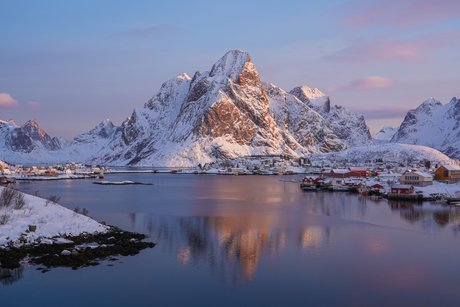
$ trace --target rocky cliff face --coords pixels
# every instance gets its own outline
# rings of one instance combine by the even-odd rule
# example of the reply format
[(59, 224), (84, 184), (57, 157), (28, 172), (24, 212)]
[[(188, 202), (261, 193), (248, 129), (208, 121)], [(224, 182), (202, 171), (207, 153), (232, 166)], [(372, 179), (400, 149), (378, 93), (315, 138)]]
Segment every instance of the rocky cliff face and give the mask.
[(452, 158), (460, 159), (460, 100), (455, 97), (449, 103), (444, 105), (439, 101), (433, 98), (428, 99), (415, 109), (409, 110), (403, 122), (398, 130), (394, 135), (390, 142), (395, 143), (413, 144), (427, 146), (438, 150)]
[(270, 114), (275, 120), (282, 134), (285, 143), (290, 145), (291, 148), (302, 149), (298, 153), (301, 155), (324, 152), (339, 151), (348, 148), (338, 137), (329, 123), (324, 118), (305, 103), (301, 101), (295, 96), (286, 92), (272, 84), (264, 82), (263, 88), (269, 100), (269, 110)]
[[(270, 113), (270, 102), (264, 90), (256, 69), (248, 53), (236, 49), (229, 52), (213, 65), (212, 69), (203, 73), (197, 71), (192, 78), (183, 74), (164, 83), (158, 93), (141, 108), (135, 109), (129, 122), (124, 129), (120, 140), (113, 142), (109, 148), (89, 160), (95, 163), (142, 165), (191, 165), (210, 162), (217, 158), (227, 158), (252, 154), (282, 154), (297, 155), (311, 152), (340, 150), (345, 147), (329, 128), (318, 127), (318, 137), (312, 133), (304, 135), (303, 131), (309, 127), (307, 123), (313, 113), (306, 107), (301, 115), (292, 116), (281, 129)], [(313, 116), (319, 125), (327, 124), (318, 117)], [(308, 115), (309, 119), (301, 119), (302, 115)], [(294, 123), (298, 119), (301, 123)]]
[(369, 129), (363, 116), (354, 113), (342, 106), (338, 105), (334, 105), (331, 107), (329, 96), (324, 94), (317, 89), (312, 89), (305, 86), (293, 88), (289, 93), (295, 96), (305, 104), (316, 111), (328, 121), (337, 135), (343, 142), (352, 147), (367, 146), (374, 145)]

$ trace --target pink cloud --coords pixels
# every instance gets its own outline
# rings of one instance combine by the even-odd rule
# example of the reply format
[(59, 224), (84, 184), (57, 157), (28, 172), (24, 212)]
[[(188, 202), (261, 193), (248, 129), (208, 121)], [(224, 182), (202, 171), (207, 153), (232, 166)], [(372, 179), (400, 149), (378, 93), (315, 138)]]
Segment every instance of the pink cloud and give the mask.
[(417, 38), (408, 40), (386, 39), (379, 39), (369, 43), (360, 43), (348, 47), (330, 55), (323, 57), (324, 59), (337, 62), (357, 64), (369, 64), (374, 61), (387, 62), (414, 62), (426, 59), (433, 50), (452, 46), (457, 43), (460, 36), (460, 31), (450, 31), (448, 32), (436, 32), (421, 36)]
[(10, 110), (19, 108), (19, 104), (17, 100), (12, 98), (10, 94), (4, 93), (0, 93), (0, 108), (3, 109), (8, 109)]
[(380, 25), (398, 29), (407, 28), (423, 24), (434, 23), (454, 19), (460, 16), (460, 1), (456, 0), (408, 0), (402, 1), (398, 0), (386, 1), (381, 1), (372, 0), (368, 1), (351, 1), (346, 4), (347, 9), (353, 11), (343, 18), (342, 22), (349, 25), (354, 28), (359, 28), (374, 25)]
[(178, 27), (169, 25), (164, 25), (163, 25), (147, 27), (148, 28), (137, 28), (126, 31), (118, 32), (110, 36), (112, 37), (121, 38), (125, 37), (130, 38), (145, 39), (169, 36), (176, 32), (180, 31), (183, 29)]
[(33, 108), (40, 108), (43, 106), (38, 102), (32, 101), (28, 101), (27, 104), (28, 107)]
[(354, 81), (350, 86), (347, 86), (342, 89), (344, 91), (360, 91), (378, 88), (383, 88), (392, 86), (396, 84), (393, 80), (390, 79), (385, 77), (375, 76), (368, 76), (364, 77)]
[(334, 85), (330, 85), (326, 90), (327, 93), (329, 93), (337, 91), (339, 89), (338, 86)]

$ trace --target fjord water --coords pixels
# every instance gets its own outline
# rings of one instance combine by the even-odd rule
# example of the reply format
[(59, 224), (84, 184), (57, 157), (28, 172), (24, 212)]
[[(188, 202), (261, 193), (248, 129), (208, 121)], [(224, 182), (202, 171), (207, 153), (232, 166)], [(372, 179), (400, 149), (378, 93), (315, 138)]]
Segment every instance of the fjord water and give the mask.
[(92, 180), (42, 181), (16, 184), (20, 190), (31, 193), (38, 190), (41, 195), (47, 196), (51, 194), (61, 196), (60, 204), (69, 208), (86, 208), (94, 219), (128, 230), (151, 235), (148, 240), (158, 243), (157, 247), (141, 251), (137, 256), (117, 257), (117, 261), (102, 261), (100, 266), (79, 269), (57, 268), (43, 274), (33, 267), (25, 269), (0, 286), (0, 300), (3, 306), (302, 306), (457, 306), (460, 302), (460, 211), (455, 207), (430, 204), (414, 204), (372, 200), (355, 194), (301, 192), (298, 183), (279, 181), (297, 179), (302, 176), (226, 176), (158, 174), (116, 174), (104, 177), (106, 181), (131, 180), (155, 185), (104, 186), (92, 184)]

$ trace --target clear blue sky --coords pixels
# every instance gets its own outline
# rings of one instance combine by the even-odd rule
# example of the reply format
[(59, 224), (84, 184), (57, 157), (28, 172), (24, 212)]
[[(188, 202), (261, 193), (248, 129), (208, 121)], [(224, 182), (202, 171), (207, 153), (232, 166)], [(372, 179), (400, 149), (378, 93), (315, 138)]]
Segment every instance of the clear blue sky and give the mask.
[(431, 96), (446, 104), (455, 96), (460, 97), (460, 0), (314, 1), (124, 1), (17, 1), (1, 0), (0, 5), (0, 117), (4, 120), (13, 118), (19, 126), (31, 119), (37, 119), (41, 127), (52, 136), (63, 136), (69, 139), (80, 133), (86, 132), (108, 117), (117, 126), (132, 113), (133, 108), (140, 107), (157, 92), (162, 83), (184, 72), (192, 76), (196, 70), (207, 71), (228, 50), (241, 49), (249, 52), (262, 80), (271, 82), (287, 91), (298, 85), (314, 87), (329, 95), (333, 104), (339, 104), (364, 115), (373, 133), (386, 125), (399, 125), (408, 109), (416, 107)]

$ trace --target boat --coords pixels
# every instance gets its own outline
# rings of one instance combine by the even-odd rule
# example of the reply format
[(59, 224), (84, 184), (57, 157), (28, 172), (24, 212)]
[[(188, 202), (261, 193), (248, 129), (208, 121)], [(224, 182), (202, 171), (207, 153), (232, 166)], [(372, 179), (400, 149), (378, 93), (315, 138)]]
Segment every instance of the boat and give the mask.
[(455, 193), (455, 197), (453, 197), (453, 196), (449, 194), (449, 197), (446, 197), (447, 202), (450, 203), (454, 203), (452, 202), (456, 203), (460, 202), (460, 191), (456, 191)]
[(319, 190), (316, 186), (304, 186), (300, 188), (304, 191), (312, 192), (315, 192)]
[(340, 185), (335, 185), (337, 186), (332, 186), (332, 191), (335, 192), (348, 192), (349, 190), (350, 189), (346, 186)]
[(102, 172), (100, 172), (99, 177), (99, 179), (104, 179), (104, 173)]

